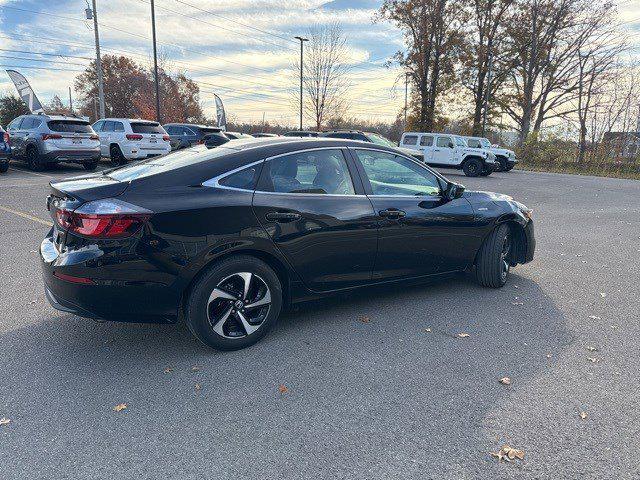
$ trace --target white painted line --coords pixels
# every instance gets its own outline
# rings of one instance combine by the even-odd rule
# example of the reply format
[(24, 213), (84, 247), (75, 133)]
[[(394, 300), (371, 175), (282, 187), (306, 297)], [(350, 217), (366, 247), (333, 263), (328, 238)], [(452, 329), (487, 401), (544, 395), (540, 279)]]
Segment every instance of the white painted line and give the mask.
[(47, 175), (34, 172), (27, 170), (22, 169), (11, 166), (9, 169), (12, 170), (19, 171), (21, 172), (46, 178), (51, 178), (51, 177)]
[(0, 210), (16, 215), (47, 226), (52, 226), (51, 222), (45, 220), (27, 213), (19, 211), (6, 207), (0, 205)]

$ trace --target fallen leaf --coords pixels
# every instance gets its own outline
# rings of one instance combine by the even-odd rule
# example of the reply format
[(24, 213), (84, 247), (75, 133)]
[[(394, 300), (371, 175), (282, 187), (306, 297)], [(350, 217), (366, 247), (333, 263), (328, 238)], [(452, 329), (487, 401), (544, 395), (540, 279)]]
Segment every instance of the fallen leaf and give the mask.
[(195, 389), (196, 391), (200, 391), (202, 388), (200, 383), (196, 383), (195, 385)]
[(591, 346), (587, 346), (586, 349), (587, 351), (592, 352), (596, 352), (598, 351), (597, 347)]
[(521, 306), (525, 304), (522, 302), (512, 302), (512, 305), (517, 306)]
[(606, 293), (602, 292), (600, 292), (600, 296), (603, 298), (604, 298), (608, 295)]
[(583, 420), (585, 420), (587, 418), (588, 414), (586, 412), (582, 411), (579, 414), (580, 418)]
[(523, 450), (515, 449), (507, 445), (506, 445), (501, 448), (499, 452), (495, 453), (496, 452), (490, 452), (490, 455), (497, 458), (500, 462), (502, 460), (511, 461), (517, 458), (521, 460), (524, 458), (525, 453)]
[(507, 385), (511, 385), (511, 381), (509, 377), (504, 377), (499, 380), (499, 382), (502, 384)]
[(370, 321), (370, 317), (368, 316), (361, 316), (357, 319), (362, 323), (369, 323)]
[(173, 368), (169, 367), (167, 368), (165, 368), (164, 371), (165, 374), (171, 373), (173, 370)]
[(592, 315), (587, 318), (589, 318), (593, 320), (601, 320), (601, 317), (593, 315)]
[(459, 333), (455, 335), (458, 338), (467, 338), (471, 336), (467, 333)]
[(199, 371), (201, 368), (201, 366), (197, 365), (195, 365), (191, 367), (191, 371)]
[(552, 358), (553, 356), (553, 354), (547, 354), (546, 357), (548, 358)]
[(281, 384), (278, 389), (281, 395), (282, 394), (288, 393), (289, 390), (288, 389), (285, 385)]
[(119, 412), (127, 408), (127, 404), (125, 403), (121, 403), (117, 405), (112, 409), (116, 412)]
[(432, 332), (431, 331), (431, 328), (426, 328), (424, 331), (428, 333)]
[(600, 360), (594, 357), (588, 357), (587, 360), (592, 363), (596, 363)]
[(11, 421), (11, 420), (5, 417), (1, 417), (3, 418), (0, 418), (0, 426), (8, 425)]

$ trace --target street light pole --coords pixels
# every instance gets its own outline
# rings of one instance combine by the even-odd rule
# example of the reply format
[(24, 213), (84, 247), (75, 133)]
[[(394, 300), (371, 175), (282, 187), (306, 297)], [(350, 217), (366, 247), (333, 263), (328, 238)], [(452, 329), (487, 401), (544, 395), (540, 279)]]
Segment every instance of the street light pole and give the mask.
[(155, 85), (156, 107), (156, 119), (158, 123), (162, 123), (161, 120), (160, 101), (159, 80), (158, 76), (157, 53), (156, 36), (155, 15), (154, 0), (150, 0), (151, 7), (152, 29), (153, 52), (154, 60), (154, 73)]
[[(482, 125), (482, 137), (485, 137), (485, 133), (487, 120), (490, 90), (491, 86), (492, 67), (493, 59), (493, 53), (489, 52), (488, 64), (487, 81), (484, 102)], [(489, 44), (489, 48), (492, 46)]]
[(304, 42), (308, 41), (308, 39), (300, 36), (293, 37), (300, 41), (300, 119), (299, 130), (301, 131), (303, 128), (303, 46)]
[[(93, 8), (91, 14), (93, 18), (95, 39), (96, 55), (96, 67), (98, 83), (99, 110), (101, 119), (105, 117), (105, 110), (104, 91), (103, 76), (101, 62), (100, 46), (96, 4), (96, 0), (92, 0), (92, 4)], [(89, 11), (87, 11), (87, 17), (89, 17)]]
[(406, 132), (407, 119), (408, 99), (408, 79), (410, 75), (410, 73), (409, 72), (405, 72), (405, 94), (404, 115), (404, 123), (403, 127)]

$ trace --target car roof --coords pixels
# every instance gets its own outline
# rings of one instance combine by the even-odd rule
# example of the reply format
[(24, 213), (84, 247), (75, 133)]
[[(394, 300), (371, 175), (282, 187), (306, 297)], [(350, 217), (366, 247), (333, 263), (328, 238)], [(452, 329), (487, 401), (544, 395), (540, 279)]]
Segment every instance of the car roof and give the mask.
[(97, 120), (98, 121), (102, 120), (107, 121), (124, 121), (140, 123), (147, 123), (158, 124), (158, 122), (153, 120), (149, 120), (136, 118), (122, 118), (109, 117)]
[(221, 127), (200, 124), (196, 124), (183, 122), (174, 122), (172, 123), (167, 123), (162, 125), (165, 126), (184, 126), (202, 128), (210, 128), (217, 129), (221, 130)]

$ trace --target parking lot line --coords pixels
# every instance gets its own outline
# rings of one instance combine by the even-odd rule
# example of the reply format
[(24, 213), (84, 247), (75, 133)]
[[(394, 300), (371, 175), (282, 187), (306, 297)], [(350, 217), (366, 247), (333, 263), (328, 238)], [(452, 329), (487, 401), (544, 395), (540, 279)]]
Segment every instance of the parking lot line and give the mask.
[(2, 210), (13, 214), (33, 221), (50, 227), (53, 224), (50, 222), (45, 220), (27, 213), (19, 211), (0, 205), (0, 210)]
[(15, 166), (11, 166), (10, 169), (11, 170), (19, 171), (25, 173), (26, 173), (37, 176), (48, 178), (50, 178), (50, 176), (48, 175), (38, 173), (23, 169), (14, 167)]

